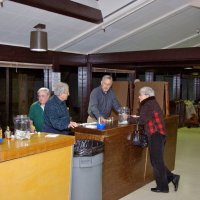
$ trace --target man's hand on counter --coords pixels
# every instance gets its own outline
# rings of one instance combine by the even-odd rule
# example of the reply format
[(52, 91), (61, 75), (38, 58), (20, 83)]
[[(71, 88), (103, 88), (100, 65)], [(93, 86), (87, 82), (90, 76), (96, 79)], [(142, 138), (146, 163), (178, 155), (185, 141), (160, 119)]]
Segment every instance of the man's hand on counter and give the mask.
[(73, 128), (78, 127), (78, 124), (75, 122), (71, 121), (69, 125), (68, 124), (68, 128)]
[(106, 123), (108, 121), (103, 117), (101, 115), (100, 119), (100, 123)]

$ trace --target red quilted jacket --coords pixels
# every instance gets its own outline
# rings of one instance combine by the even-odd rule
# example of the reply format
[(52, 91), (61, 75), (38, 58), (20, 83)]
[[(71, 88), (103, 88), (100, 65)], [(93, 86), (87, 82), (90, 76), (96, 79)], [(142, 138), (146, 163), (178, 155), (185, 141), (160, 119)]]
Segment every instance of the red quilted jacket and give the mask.
[[(150, 97), (144, 100), (140, 103), (139, 114), (140, 118), (139, 119), (139, 123), (140, 125), (144, 125), (144, 127), (146, 134), (150, 134), (151, 135), (157, 132), (163, 135), (167, 134), (166, 133), (164, 119), (163, 113), (159, 105), (154, 96), (152, 97)], [(129, 120), (130, 122), (134, 122), (134, 118), (131, 117)]]

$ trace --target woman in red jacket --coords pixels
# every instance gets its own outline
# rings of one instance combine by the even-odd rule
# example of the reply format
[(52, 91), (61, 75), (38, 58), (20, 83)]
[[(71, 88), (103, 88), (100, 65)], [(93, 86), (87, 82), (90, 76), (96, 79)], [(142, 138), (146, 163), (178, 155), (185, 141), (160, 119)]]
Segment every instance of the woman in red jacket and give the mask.
[[(157, 186), (155, 188), (151, 188), (151, 191), (155, 192), (159, 192), (168, 193), (169, 191), (168, 183), (172, 182), (174, 185), (175, 191), (177, 191), (180, 177), (179, 175), (176, 175), (169, 171), (169, 169), (165, 166), (164, 161), (164, 147), (166, 139), (166, 133), (164, 119), (162, 111), (158, 103), (155, 98), (155, 93), (153, 89), (149, 87), (144, 87), (140, 89), (139, 94), (140, 105), (139, 114), (140, 118), (139, 119), (139, 124), (144, 125), (145, 133), (147, 134), (148, 138), (148, 143), (150, 155), (150, 158), (156, 183)], [(128, 119), (131, 122), (135, 122), (134, 115)]]

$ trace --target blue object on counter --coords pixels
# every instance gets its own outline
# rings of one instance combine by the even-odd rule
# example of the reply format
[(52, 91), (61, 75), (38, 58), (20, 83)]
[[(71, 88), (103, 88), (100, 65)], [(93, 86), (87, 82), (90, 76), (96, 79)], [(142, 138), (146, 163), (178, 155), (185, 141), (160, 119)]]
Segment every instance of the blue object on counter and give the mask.
[(97, 124), (97, 129), (101, 130), (105, 129), (106, 125), (107, 124)]
[(3, 141), (2, 137), (1, 139), (0, 137), (0, 143), (4, 142)]

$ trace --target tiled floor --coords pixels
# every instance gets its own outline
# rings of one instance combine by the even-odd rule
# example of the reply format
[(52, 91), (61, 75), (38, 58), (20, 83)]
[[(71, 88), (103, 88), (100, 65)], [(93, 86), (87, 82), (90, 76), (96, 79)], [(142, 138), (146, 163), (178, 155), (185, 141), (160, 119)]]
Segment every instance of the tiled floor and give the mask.
[(154, 181), (148, 184), (134, 192), (119, 200), (200, 200), (200, 128), (181, 128), (178, 132), (177, 150), (176, 155), (176, 161), (175, 168), (174, 172), (181, 175), (179, 186), (179, 189), (176, 193), (172, 184), (169, 185), (170, 192), (166, 194), (164, 193), (155, 193), (150, 191), (150, 188), (155, 187), (155, 183)]

